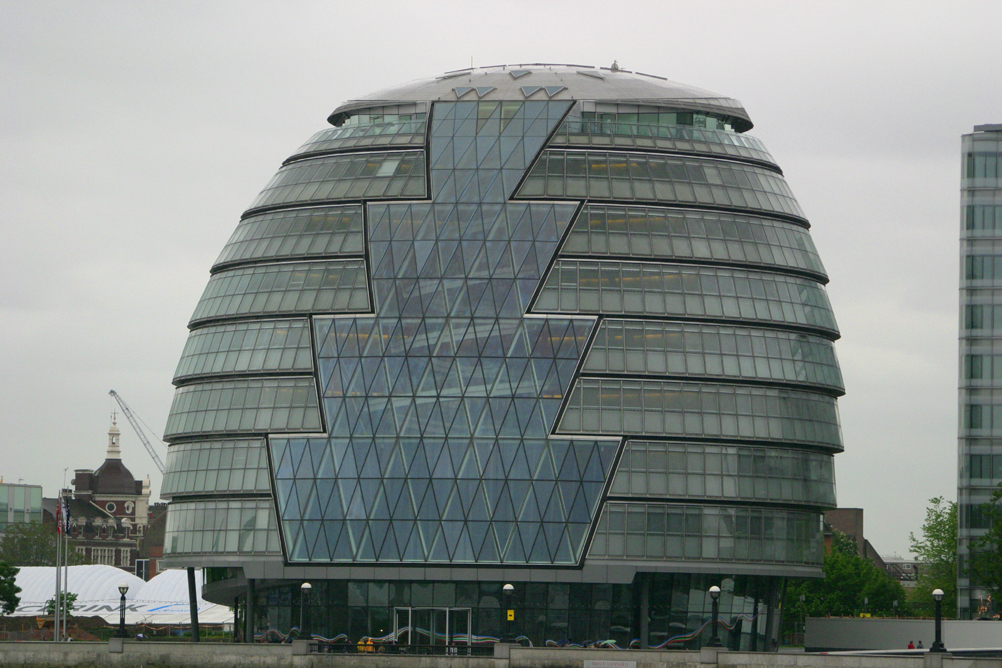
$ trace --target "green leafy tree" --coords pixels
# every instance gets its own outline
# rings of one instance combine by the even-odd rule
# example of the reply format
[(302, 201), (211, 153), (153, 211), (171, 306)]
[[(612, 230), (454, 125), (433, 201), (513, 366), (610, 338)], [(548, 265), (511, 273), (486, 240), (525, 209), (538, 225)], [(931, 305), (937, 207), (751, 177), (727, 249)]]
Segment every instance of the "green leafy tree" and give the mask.
[(956, 502), (945, 500), (942, 496), (930, 499), (922, 529), (921, 539), (910, 533), (911, 551), (921, 563), (917, 584), (910, 594), (909, 601), (918, 614), (933, 615), (934, 605), (932, 591), (938, 588), (944, 592), (942, 607), (943, 616), (949, 618), (956, 617), (957, 605), (957, 553), (958, 515)]
[(0, 560), (0, 614), (6, 615), (13, 614), (19, 604), (21, 588), (16, 585), (15, 580), (20, 569), (4, 562)]
[[(32, 566), (56, 566), (57, 536), (54, 524), (45, 524), (38, 522), (8, 524), (0, 541), (0, 560), (19, 567)], [(84, 557), (71, 549), (69, 556), (69, 565), (75, 565), (87, 563)]]
[(831, 550), (825, 555), (823, 565), (824, 579), (789, 580), (784, 593), (783, 606), (783, 619), (784, 633), (793, 632), (804, 617), (845, 616), (855, 616), (864, 612), (874, 615), (890, 616), (896, 614), (905, 614), (907, 605), (904, 588), (868, 559), (859, 556), (855, 541), (839, 531), (834, 531)]
[[(72, 592), (62, 592), (60, 596), (65, 603), (65, 609), (68, 615), (74, 608), (77, 598), (77, 594)], [(45, 614), (50, 616), (55, 614), (55, 596), (45, 602)]]
[(970, 545), (969, 573), (973, 585), (987, 589), (990, 601), (995, 603), (991, 607), (998, 611), (1002, 593), (1002, 483), (989, 501), (980, 507), (982, 526), (988, 526), (987, 532), (983, 535), (972, 539)]

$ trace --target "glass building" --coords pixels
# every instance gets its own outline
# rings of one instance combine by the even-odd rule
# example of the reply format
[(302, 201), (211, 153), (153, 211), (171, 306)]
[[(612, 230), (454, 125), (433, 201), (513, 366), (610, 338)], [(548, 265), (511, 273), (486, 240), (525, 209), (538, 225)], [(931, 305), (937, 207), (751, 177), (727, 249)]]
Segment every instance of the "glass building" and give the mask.
[(8, 526), (17, 523), (42, 522), (43, 517), (42, 496), (42, 487), (38, 485), (3, 483), (0, 477), (0, 537), (4, 533)]
[(973, 133), (962, 135), (961, 197), (960, 355), (958, 508), (959, 512), (958, 559), (958, 614), (960, 618), (974, 618), (998, 612), (998, 605), (989, 602), (987, 593), (967, 576), (971, 538), (984, 534), (989, 525), (981, 509), (1002, 482), (1002, 124), (975, 126)]
[(164, 556), (168, 565), (208, 567), (205, 599), (236, 606), (244, 637), (289, 634), (304, 610), (306, 633), (353, 642), (484, 643), (515, 636), (535, 645), (602, 641), (622, 647), (697, 647), (709, 637), (710, 585), (720, 585), (724, 641), (733, 648), (764, 649), (776, 638), (778, 597), (786, 577), (820, 577), (823, 510), (835, 506), (833, 456), (843, 449), (835, 400), (844, 392), (833, 343), (839, 335), (824, 287), (828, 280), (796, 199), (738, 101), (654, 76), (578, 66), (533, 65), (460, 70), (346, 102), (279, 170), (244, 214), (214, 266), (191, 321), (165, 437), (170, 446), (162, 494), (170, 499)]

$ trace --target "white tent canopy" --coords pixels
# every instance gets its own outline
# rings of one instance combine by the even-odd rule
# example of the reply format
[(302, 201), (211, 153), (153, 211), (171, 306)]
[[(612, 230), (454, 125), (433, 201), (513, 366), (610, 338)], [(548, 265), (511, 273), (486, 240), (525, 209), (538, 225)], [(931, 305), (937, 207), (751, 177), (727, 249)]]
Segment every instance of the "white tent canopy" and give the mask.
[[(118, 623), (121, 603), (118, 587), (123, 583), (129, 587), (126, 597), (126, 623), (131, 624), (190, 624), (187, 572), (180, 570), (166, 570), (147, 582), (118, 568), (106, 565), (87, 565), (68, 567), (67, 590), (78, 595), (71, 615), (86, 616), (99, 616), (112, 624)], [(13, 616), (36, 616), (44, 613), (45, 602), (55, 597), (55, 567), (22, 567), (16, 578), (16, 585), (21, 588), (19, 605)], [(204, 601), (199, 594), (197, 605), (200, 623), (209, 624), (233, 623), (233, 613), (229, 608)], [(196, 592), (200, 592), (202, 583), (202, 571), (196, 571)]]

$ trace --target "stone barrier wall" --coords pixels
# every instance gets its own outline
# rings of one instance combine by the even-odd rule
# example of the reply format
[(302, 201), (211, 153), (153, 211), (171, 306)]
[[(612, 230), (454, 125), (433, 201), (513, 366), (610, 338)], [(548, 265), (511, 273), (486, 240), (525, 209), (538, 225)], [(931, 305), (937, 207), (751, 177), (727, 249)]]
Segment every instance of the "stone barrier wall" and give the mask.
[(706, 648), (701, 651), (627, 651), (510, 647), (510, 656), (507, 647), (499, 647), (497, 657), (427, 656), (360, 654), (305, 654), (305, 643), (288, 645), (261, 645), (132, 641), (106, 643), (0, 642), (0, 666), (6, 668), (712, 668), (1002, 668), (1002, 660), (929, 655), (887, 656), (834, 655), (775, 653), (719, 652)]

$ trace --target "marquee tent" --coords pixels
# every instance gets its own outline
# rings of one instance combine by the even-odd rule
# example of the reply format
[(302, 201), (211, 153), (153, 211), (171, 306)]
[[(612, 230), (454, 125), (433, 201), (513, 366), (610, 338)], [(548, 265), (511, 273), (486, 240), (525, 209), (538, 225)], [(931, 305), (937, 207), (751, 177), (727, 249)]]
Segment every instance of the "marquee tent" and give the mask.
[[(106, 565), (69, 566), (67, 581), (67, 590), (78, 595), (71, 615), (101, 617), (110, 624), (117, 624), (119, 620), (121, 596), (117, 587), (123, 583), (129, 587), (126, 597), (126, 624), (173, 624), (184, 625), (190, 623), (187, 575), (184, 570), (166, 570), (147, 582), (118, 568)], [(16, 584), (21, 588), (20, 603), (13, 616), (35, 616), (43, 614), (46, 601), (55, 598), (55, 567), (22, 567), (16, 578)], [(206, 602), (199, 594), (197, 605), (200, 624), (232, 624), (233, 612), (227, 607)], [(196, 572), (196, 591), (200, 592), (202, 583), (202, 571)]]

